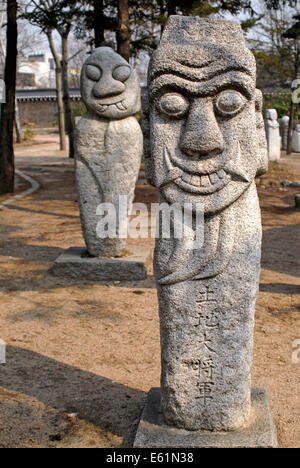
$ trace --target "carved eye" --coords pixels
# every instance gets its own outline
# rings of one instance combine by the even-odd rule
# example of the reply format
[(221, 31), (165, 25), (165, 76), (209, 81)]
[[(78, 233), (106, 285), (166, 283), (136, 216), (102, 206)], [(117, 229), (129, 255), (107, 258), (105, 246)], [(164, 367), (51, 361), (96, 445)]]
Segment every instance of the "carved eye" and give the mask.
[(178, 93), (167, 93), (160, 97), (158, 103), (158, 107), (161, 112), (170, 118), (180, 118), (184, 116), (187, 111), (189, 107), (189, 103), (186, 98), (182, 95)]
[(87, 65), (86, 70), (86, 74), (88, 78), (94, 81), (98, 81), (100, 79), (101, 75), (101, 71), (98, 67), (91, 65)]
[(216, 109), (220, 115), (226, 117), (233, 116), (239, 112), (242, 108), (246, 102), (246, 98), (242, 94), (237, 91), (233, 90), (224, 90), (218, 97), (215, 103)]
[(123, 65), (119, 65), (121, 66), (117, 66), (113, 71), (112, 75), (114, 79), (122, 82), (126, 81), (129, 77), (131, 73), (131, 69), (129, 66)]

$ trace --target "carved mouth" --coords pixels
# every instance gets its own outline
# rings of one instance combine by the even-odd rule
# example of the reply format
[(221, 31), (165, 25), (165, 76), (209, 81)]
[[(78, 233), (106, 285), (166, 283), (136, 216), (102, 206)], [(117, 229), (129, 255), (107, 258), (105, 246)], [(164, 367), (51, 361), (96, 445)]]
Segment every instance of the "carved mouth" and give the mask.
[(174, 156), (174, 159), (166, 146), (164, 148), (164, 159), (168, 172), (168, 173), (162, 185), (163, 186), (173, 182), (180, 188), (185, 191), (195, 194), (210, 194), (221, 190), (234, 178), (240, 181), (249, 182), (248, 177), (240, 168), (242, 167), (240, 160), (240, 148), (238, 143), (237, 147), (235, 160), (230, 161), (223, 167), (212, 173), (202, 173), (194, 170), (190, 172), (183, 169), (183, 164), (178, 161)]
[(175, 180), (176, 185), (177, 185), (184, 190), (194, 193), (201, 194), (206, 194), (215, 192), (220, 190), (228, 184), (232, 177), (222, 169), (220, 171), (207, 175), (190, 175), (186, 173), (182, 174), (181, 178)]
[(227, 173), (225, 169), (220, 169), (212, 174), (196, 173), (191, 174), (176, 166), (174, 161), (167, 147), (165, 145), (164, 152), (164, 158), (168, 170), (168, 174), (163, 184), (164, 185), (173, 182), (179, 187), (185, 191), (197, 194), (209, 194), (220, 190), (226, 186), (231, 180), (231, 175)]
[(115, 103), (101, 104), (99, 104), (98, 102), (97, 107), (100, 113), (101, 112), (105, 112), (109, 107), (114, 106), (118, 109), (118, 110), (123, 111), (127, 110), (127, 108), (124, 103), (124, 100), (122, 100)]

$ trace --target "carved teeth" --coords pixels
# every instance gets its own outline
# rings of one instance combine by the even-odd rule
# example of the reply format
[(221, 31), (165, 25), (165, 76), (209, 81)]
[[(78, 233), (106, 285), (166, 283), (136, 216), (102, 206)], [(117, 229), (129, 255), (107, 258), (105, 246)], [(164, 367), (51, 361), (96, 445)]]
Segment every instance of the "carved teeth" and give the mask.
[(103, 112), (110, 106), (106, 105), (99, 105), (100, 111), (101, 112)]
[(199, 186), (201, 185), (201, 181), (200, 176), (193, 176), (192, 175), (191, 180), (192, 185)]
[[(162, 187), (173, 182), (185, 190), (189, 190), (188, 186), (193, 193), (213, 193), (214, 190), (219, 190), (229, 181), (229, 177), (226, 172), (222, 169), (216, 172), (209, 174), (192, 174), (183, 170), (180, 167), (173, 165), (171, 153), (170, 152), (166, 145), (164, 145), (164, 161), (167, 174), (160, 185)], [(225, 179), (222, 184), (221, 179)]]
[(235, 158), (230, 161), (229, 162), (226, 167), (226, 172), (231, 175), (237, 177), (243, 181), (247, 182), (251, 182), (249, 176), (246, 171), (246, 170), (243, 169), (243, 163), (241, 159), (241, 154), (240, 145), (238, 141), (237, 145), (237, 149)]
[(211, 185), (210, 180), (208, 175), (203, 175), (205, 176), (201, 176), (201, 186), (206, 187), (210, 185)]
[(162, 186), (174, 181), (182, 176), (183, 173), (181, 169), (172, 165), (170, 158), (170, 154), (168, 149), (165, 145), (164, 148), (164, 158), (168, 173), (162, 184)]
[(220, 179), (223, 179), (225, 177), (226, 173), (226, 172), (222, 169), (218, 171), (217, 174)]
[(209, 175), (210, 181), (212, 185), (218, 182), (219, 180), (219, 178), (216, 173), (213, 173)]
[(127, 108), (123, 103), (123, 101), (121, 101), (117, 103), (105, 104), (99, 104), (99, 111), (102, 112), (106, 111), (110, 106), (114, 105), (118, 110), (123, 110), (121, 111), (127, 110)]
[(128, 109), (124, 106), (123, 102), (118, 102), (120, 103), (116, 103), (115, 106), (120, 110), (126, 110)]
[(224, 178), (226, 174), (226, 173), (223, 169), (215, 173), (211, 173), (213, 174), (199, 176), (197, 175), (191, 175), (187, 173), (183, 172), (182, 171), (181, 177), (183, 181), (189, 184), (193, 185), (197, 187), (204, 186), (202, 187), (207, 187), (211, 185), (217, 184), (220, 180)]
[(186, 173), (185, 172), (182, 176), (182, 178), (185, 182), (190, 183), (191, 183), (192, 176)]

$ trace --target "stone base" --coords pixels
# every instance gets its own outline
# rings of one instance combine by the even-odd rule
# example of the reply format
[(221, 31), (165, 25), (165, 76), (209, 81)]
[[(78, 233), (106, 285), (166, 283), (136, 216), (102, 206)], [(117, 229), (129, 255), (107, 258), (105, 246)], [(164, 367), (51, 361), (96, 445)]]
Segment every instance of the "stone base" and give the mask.
[(86, 248), (72, 247), (58, 257), (50, 271), (56, 276), (96, 281), (126, 281), (142, 280), (147, 277), (147, 267), (151, 260), (151, 249), (142, 247), (129, 247), (128, 255), (118, 258), (92, 257), (88, 257)]
[(134, 448), (245, 448), (277, 448), (277, 438), (276, 429), (273, 423), (266, 391), (263, 389), (252, 388), (252, 417), (249, 426), (238, 431), (226, 432), (194, 431), (188, 431), (169, 426), (164, 423), (162, 415), (160, 411), (160, 388), (152, 388), (148, 394), (147, 401), (140, 420), (134, 444)]

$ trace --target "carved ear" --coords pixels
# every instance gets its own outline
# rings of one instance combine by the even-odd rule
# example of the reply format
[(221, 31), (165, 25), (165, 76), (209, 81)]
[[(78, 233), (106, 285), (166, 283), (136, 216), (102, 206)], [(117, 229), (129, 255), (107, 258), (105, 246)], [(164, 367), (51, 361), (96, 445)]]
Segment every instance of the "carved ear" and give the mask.
[(262, 93), (259, 89), (255, 89), (255, 99), (256, 119), (257, 135), (259, 152), (257, 156), (257, 160), (258, 164), (256, 176), (262, 175), (267, 171), (268, 167), (268, 153), (266, 135), (265, 130), (265, 126), (262, 112), (263, 104), (263, 97)]
[(145, 173), (147, 180), (149, 184), (154, 186), (153, 177), (153, 168), (151, 156), (150, 137), (150, 131), (149, 108), (149, 100), (148, 93), (146, 90), (142, 96), (142, 112), (140, 120), (140, 124), (142, 129), (143, 135), (143, 157), (145, 164)]

